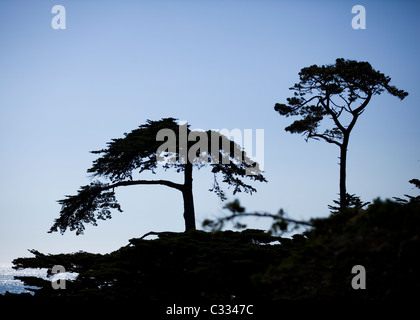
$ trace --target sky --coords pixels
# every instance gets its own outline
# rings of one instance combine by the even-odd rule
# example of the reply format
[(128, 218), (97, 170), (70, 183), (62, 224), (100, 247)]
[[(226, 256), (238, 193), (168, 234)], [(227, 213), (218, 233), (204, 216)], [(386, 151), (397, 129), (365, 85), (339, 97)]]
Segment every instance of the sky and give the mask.
[[(267, 183), (254, 183), (258, 193), (234, 195), (225, 187), (229, 202), (237, 198), (248, 211), (263, 211), (275, 213), (281, 208), (292, 218), (305, 220), (329, 215), (328, 205), (338, 198), (339, 167), (338, 146), (319, 141), (306, 142), (305, 138), (283, 131), (292, 120), (280, 117), (273, 109), (275, 103), (284, 103), (302, 68), (312, 65), (332, 64), (338, 58), (370, 62), (373, 68), (391, 77), (391, 83), (410, 94), (403, 102), (386, 93), (374, 97), (351, 133), (348, 155), (347, 180), (348, 193), (357, 194), (365, 201), (417, 193), (407, 181), (420, 177), (419, 119), (420, 47), (420, 1), (280, 1), (268, 0), (186, 1), (105, 1), (47, 0), (39, 1), (1, 0), (0, 8), (0, 263), (10, 263), (14, 258), (30, 256), (29, 248), (52, 254), (82, 251), (105, 253), (113, 251), (150, 231), (184, 231), (182, 195), (164, 186), (138, 186), (117, 190), (117, 197), (124, 213), (114, 212), (112, 220), (100, 221), (98, 227), (87, 226), (84, 235), (47, 233), (61, 210), (57, 200), (76, 193), (79, 187), (92, 181), (86, 171), (97, 157), (88, 151), (103, 149), (111, 139), (121, 137), (146, 121), (172, 117), (188, 122), (192, 129), (241, 129), (264, 130), (264, 167)], [(197, 223), (224, 215), (223, 204), (210, 189), (213, 179), (208, 169), (194, 172), (194, 195)], [(363, 5), (366, 11), (366, 29), (352, 29), (353, 5)], [(56, 14), (50, 11), (56, 5), (63, 5), (66, 16), (66, 29), (54, 29), (51, 23)], [(144, 174), (143, 179), (166, 179), (182, 183), (182, 175), (159, 171), (156, 175)], [(249, 227), (267, 228), (270, 221), (254, 220)]]

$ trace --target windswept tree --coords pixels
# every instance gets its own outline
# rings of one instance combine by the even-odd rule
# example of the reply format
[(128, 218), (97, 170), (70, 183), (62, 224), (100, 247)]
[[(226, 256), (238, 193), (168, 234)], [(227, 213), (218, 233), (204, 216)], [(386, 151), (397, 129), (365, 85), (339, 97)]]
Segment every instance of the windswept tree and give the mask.
[[(115, 209), (121, 212), (121, 208), (115, 197), (115, 189), (119, 187), (139, 185), (160, 185), (178, 190), (182, 193), (184, 206), (185, 231), (196, 229), (193, 195), (193, 167), (198, 169), (210, 166), (214, 176), (213, 187), (209, 190), (214, 192), (224, 201), (225, 195), (218, 182), (219, 174), (228, 186), (233, 188), (233, 194), (240, 192), (251, 193), (257, 191), (254, 187), (244, 182), (244, 178), (262, 182), (266, 182), (258, 163), (252, 161), (238, 143), (215, 131), (192, 131), (187, 124), (180, 126), (175, 118), (165, 118), (158, 121), (149, 121), (122, 137), (108, 142), (107, 148), (91, 153), (101, 155), (87, 171), (96, 179), (87, 185), (81, 187), (77, 194), (58, 201), (62, 206), (59, 218), (55, 219), (54, 223), (49, 232), (65, 232), (67, 228), (79, 234), (83, 233), (87, 222), (97, 226), (97, 219), (103, 220), (111, 218), (111, 209)], [(144, 180), (132, 178), (134, 174), (139, 175), (147, 170), (153, 173), (159, 166), (166, 170), (175, 169), (178, 173), (183, 171), (184, 183), (177, 183), (167, 180)]]
[[(281, 116), (299, 116), (300, 118), (284, 129), (289, 132), (303, 134), (307, 139), (323, 140), (329, 143), (337, 145), (340, 149), (340, 187), (339, 198), (340, 210), (348, 206), (349, 199), (346, 189), (346, 171), (347, 153), (350, 135), (359, 117), (365, 110), (374, 95), (378, 95), (385, 91), (402, 100), (409, 94), (389, 84), (391, 79), (380, 72), (373, 69), (368, 62), (361, 62), (341, 59), (336, 59), (335, 64), (319, 66), (315, 65), (301, 69), (299, 76), (301, 81), (289, 89), (294, 91), (294, 96), (287, 99), (287, 104), (277, 103), (274, 108)], [(326, 118), (332, 119), (332, 126), (326, 126), (322, 121)]]

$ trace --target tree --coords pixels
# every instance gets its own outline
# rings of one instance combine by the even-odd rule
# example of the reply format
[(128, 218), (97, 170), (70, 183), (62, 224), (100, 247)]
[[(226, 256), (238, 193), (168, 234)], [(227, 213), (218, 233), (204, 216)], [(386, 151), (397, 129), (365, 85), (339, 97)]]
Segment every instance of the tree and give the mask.
[[(329, 143), (337, 145), (340, 149), (340, 201), (340, 209), (347, 207), (348, 203), (346, 188), (346, 172), (347, 152), (350, 134), (360, 115), (364, 112), (372, 97), (381, 94), (384, 90), (402, 100), (409, 94), (389, 84), (391, 79), (380, 72), (373, 69), (368, 62), (360, 62), (341, 59), (336, 59), (335, 64), (319, 66), (315, 65), (301, 69), (299, 76), (301, 81), (289, 89), (294, 91), (294, 96), (287, 99), (287, 104), (276, 103), (274, 108), (281, 116), (300, 116), (300, 118), (284, 129), (291, 133), (298, 133), (306, 136), (306, 140), (311, 139), (317, 140), (321, 139)], [(322, 131), (320, 127), (322, 120), (327, 116), (333, 121), (333, 126)]]
[[(139, 185), (161, 185), (178, 190), (182, 193), (184, 206), (185, 231), (195, 230), (195, 217), (192, 186), (194, 167), (200, 168), (211, 165), (214, 175), (213, 190), (223, 201), (225, 197), (224, 192), (219, 185), (217, 175), (221, 174), (224, 182), (233, 187), (233, 193), (244, 192), (252, 194), (256, 189), (241, 180), (246, 177), (255, 181), (267, 182), (259, 168), (258, 163), (252, 161), (235, 141), (230, 140), (225, 136), (215, 131), (199, 132), (190, 130), (188, 125), (178, 125), (175, 118), (164, 118), (158, 121), (149, 121), (127, 134), (123, 138), (113, 139), (106, 148), (92, 153), (103, 155), (94, 161), (92, 167), (87, 171), (94, 177), (105, 178), (108, 182), (96, 180), (87, 185), (81, 187), (77, 194), (58, 201), (62, 206), (59, 218), (55, 219), (54, 223), (49, 232), (55, 232), (59, 230), (63, 234), (68, 227), (71, 231), (76, 230), (76, 234), (82, 234), (85, 228), (83, 224), (90, 223), (97, 226), (97, 219), (103, 220), (111, 218), (111, 209), (122, 211), (120, 206), (116, 199), (114, 191), (117, 187)], [(147, 180), (133, 179), (133, 174), (137, 169), (140, 174), (145, 171), (154, 172), (159, 166), (166, 170), (172, 168), (184, 173), (184, 184), (177, 183), (167, 180)], [(195, 143), (198, 137), (199, 141)]]
[[(408, 198), (408, 201), (407, 199), (403, 199), (399, 197), (392, 197), (399, 203), (406, 204), (412, 202), (416, 202), (420, 203), (420, 195), (416, 196), (413, 196), (405, 194), (404, 196)], [(420, 180), (418, 179), (412, 179), (408, 182), (412, 184), (417, 188), (420, 189)]]
[(29, 250), (33, 257), (18, 258), (13, 261), (16, 269), (43, 268), (48, 270), (48, 276), (52, 276), (51, 269), (60, 262), (66, 272), (76, 273), (78, 278), (66, 281), (66, 290), (53, 290), (51, 280), (25, 276), (17, 278), (24, 282), (28, 290), (33, 290), (35, 299), (40, 300), (75, 302), (105, 301), (114, 302), (133, 302), (136, 307), (141, 303), (149, 305), (154, 302), (171, 301), (230, 301), (234, 295), (236, 300), (241, 299), (255, 300), (258, 296), (257, 289), (259, 285), (252, 280), (253, 275), (264, 272), (268, 266), (279, 262), (288, 255), (289, 247), (282, 246), (278, 243), (283, 238), (271, 236), (261, 230), (250, 229), (240, 232), (227, 231), (214, 233), (199, 230), (185, 233), (160, 233), (156, 239), (147, 240), (139, 238), (130, 239), (128, 245), (107, 254), (100, 254), (84, 252), (77, 252), (69, 254), (45, 254), (35, 250)]

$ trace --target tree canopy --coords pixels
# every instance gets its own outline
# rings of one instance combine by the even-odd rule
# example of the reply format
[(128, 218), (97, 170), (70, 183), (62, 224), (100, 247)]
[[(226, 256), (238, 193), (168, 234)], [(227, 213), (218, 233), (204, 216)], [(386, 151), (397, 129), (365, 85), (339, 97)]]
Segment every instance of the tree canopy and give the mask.
[[(378, 95), (385, 91), (402, 100), (409, 94), (390, 84), (391, 78), (376, 70), (367, 62), (361, 62), (339, 58), (335, 60), (335, 64), (318, 66), (314, 65), (301, 69), (299, 76), (300, 81), (290, 88), (294, 93), (293, 97), (287, 98), (287, 103), (276, 103), (274, 109), (283, 117), (296, 116), (301, 117), (284, 129), (291, 133), (302, 134), (307, 139), (323, 140), (329, 143), (337, 145), (340, 149), (340, 209), (347, 207), (350, 199), (346, 189), (346, 167), (347, 151), (350, 134), (360, 116), (365, 110), (374, 95)], [(326, 118), (332, 119), (332, 126), (326, 126), (322, 121)]]
[[(213, 185), (210, 190), (214, 192), (224, 201), (225, 194), (219, 183), (220, 175), (222, 182), (233, 188), (233, 194), (240, 192), (252, 193), (257, 191), (252, 185), (244, 182), (244, 178), (262, 182), (266, 181), (258, 164), (250, 159), (238, 143), (215, 131), (198, 132), (190, 130), (189, 125), (179, 125), (175, 118), (164, 118), (158, 121), (149, 120), (138, 128), (129, 133), (125, 133), (123, 138), (113, 139), (107, 143), (107, 148), (91, 152), (101, 156), (93, 162), (92, 166), (87, 172), (97, 179), (89, 184), (81, 187), (76, 195), (67, 195), (66, 198), (58, 201), (62, 206), (59, 217), (55, 221), (49, 232), (59, 231), (63, 234), (68, 228), (78, 234), (82, 234), (87, 223), (97, 225), (97, 220), (105, 220), (111, 218), (111, 209), (123, 211), (115, 196), (115, 188), (136, 185), (161, 185), (176, 189), (182, 192), (184, 203), (184, 217), (187, 230), (195, 230), (195, 218), (192, 188), (192, 171), (194, 166), (198, 169), (209, 166), (214, 176)], [(145, 171), (155, 172), (158, 166), (166, 170), (171, 169), (184, 173), (184, 183), (176, 183), (169, 180), (147, 180), (135, 179), (134, 175), (138, 175)]]

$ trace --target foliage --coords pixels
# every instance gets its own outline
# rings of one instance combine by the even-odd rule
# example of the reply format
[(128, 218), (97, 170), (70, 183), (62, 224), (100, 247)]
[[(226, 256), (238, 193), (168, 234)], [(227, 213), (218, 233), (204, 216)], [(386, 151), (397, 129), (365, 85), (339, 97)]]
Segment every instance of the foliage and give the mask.
[[(360, 197), (354, 194), (351, 195), (347, 193), (346, 196), (347, 200), (347, 207), (349, 208), (353, 208), (357, 210), (361, 210), (363, 209), (371, 203), (369, 202), (363, 202), (360, 198)], [(331, 213), (339, 213), (340, 211), (340, 201), (338, 200), (333, 200), (333, 201), (336, 205), (337, 206), (332, 205), (328, 205), (328, 209), (329, 208)]]
[[(350, 208), (326, 218), (313, 220), (314, 228), (304, 234), (306, 238), (305, 244), (291, 251), (291, 255), (276, 266), (268, 268), (265, 274), (258, 278), (261, 282), (260, 293), (271, 299), (314, 299), (318, 300), (329, 299), (348, 301), (353, 300), (383, 300), (394, 299), (409, 300), (418, 299), (420, 287), (420, 265), (417, 256), (420, 249), (420, 206), (414, 203), (400, 204), (389, 200), (383, 201), (377, 199), (365, 210)], [(366, 270), (367, 290), (354, 290), (351, 286), (351, 280), (354, 276), (351, 271), (354, 265), (363, 265)]]
[[(76, 281), (68, 281), (66, 290), (53, 290), (49, 281), (22, 278), (25, 284), (43, 287), (35, 293), (35, 299), (91, 300), (96, 298), (113, 300), (133, 298), (137, 301), (222, 301), (245, 301), (310, 300), (355, 300), (418, 299), (420, 290), (420, 265), (417, 256), (420, 249), (420, 206), (418, 202), (399, 203), (388, 200), (384, 201), (377, 199), (365, 210), (349, 208), (325, 218), (311, 220), (312, 228), (290, 238), (275, 237), (260, 230), (245, 230), (241, 232), (225, 231), (208, 232), (198, 231), (183, 233), (162, 233), (155, 240), (131, 239), (130, 244), (112, 253), (103, 255), (81, 252), (48, 256), (32, 249), (33, 258), (18, 258), (14, 262), (16, 268), (41, 267), (51, 267), (56, 264), (64, 265), (66, 271), (80, 273)], [(352, 275), (351, 270), (354, 265), (364, 265), (367, 273), (367, 290), (354, 290), (351, 286)]]
[(273, 214), (265, 212), (257, 212), (247, 213), (244, 207), (241, 206), (239, 200), (235, 198), (235, 200), (226, 204), (223, 208), (228, 210), (231, 214), (214, 220), (207, 219), (203, 221), (203, 227), (212, 231), (218, 231), (222, 230), (226, 223), (236, 221), (234, 224), (234, 228), (239, 229), (243, 229), (247, 227), (247, 225), (237, 221), (236, 220), (247, 217), (269, 218), (273, 220), (272, 225), (268, 233), (274, 235), (282, 235), (297, 229), (302, 226), (309, 227), (313, 225), (308, 221), (299, 221), (286, 217), (285, 210), (280, 209), (277, 214)]
[[(314, 65), (302, 69), (299, 74), (300, 82), (289, 89), (294, 91), (294, 96), (287, 99), (287, 104), (275, 104), (275, 110), (282, 116), (299, 116), (303, 118), (294, 122), (285, 129), (291, 133), (305, 134), (306, 138), (323, 139), (330, 143), (341, 144), (345, 134), (351, 130), (357, 117), (362, 114), (372, 96), (386, 91), (402, 100), (409, 94), (389, 84), (391, 79), (380, 72), (373, 69), (368, 62), (360, 62), (339, 58), (334, 65), (326, 65), (320, 66)], [(319, 133), (320, 122), (327, 116), (331, 117), (335, 125), (331, 128)], [(344, 112), (352, 115), (352, 120), (347, 127), (338, 120)], [(356, 107), (352, 106), (355, 102), (359, 103)], [(311, 98), (305, 98), (308, 94)]]
[[(283, 239), (278, 237), (273, 237), (260, 230), (247, 230), (242, 232), (231, 231), (210, 233), (201, 231), (194, 231), (186, 233), (163, 233), (155, 240), (131, 239), (129, 245), (109, 254), (102, 255), (80, 252), (72, 254), (46, 255), (34, 250), (30, 251), (36, 256), (32, 258), (20, 258), (13, 261), (17, 268), (40, 267), (51, 267), (56, 264), (63, 265), (67, 271), (80, 273), (76, 281), (68, 281), (66, 290), (62, 290), (63, 299), (135, 299), (139, 301), (187, 301), (230, 300), (234, 295), (238, 300), (253, 296), (255, 286), (252, 281), (252, 276), (265, 270), (268, 265), (278, 263), (289, 253), (278, 244), (267, 245)], [(38, 279), (36, 284), (42, 287), (34, 296), (42, 298), (57, 298), (58, 291), (52, 290), (50, 282)], [(33, 284), (34, 279), (22, 279), (28, 284)]]
[[(63, 232), (68, 227), (72, 231), (76, 230), (77, 235), (82, 234), (85, 228), (84, 224), (90, 223), (96, 226), (97, 224), (97, 219), (104, 220), (111, 218), (111, 213), (110, 209), (116, 209), (120, 212), (122, 212), (120, 205), (116, 200), (114, 190), (106, 191), (108, 184), (105, 184), (98, 181), (94, 181), (90, 185), (82, 186), (76, 196), (65, 196), (68, 198), (58, 201), (62, 206), (60, 218), (56, 220), (50, 232), (61, 230)], [(96, 217), (95, 212), (97, 212)]]
[[(420, 195), (416, 196), (412, 196), (404, 194), (406, 195), (403, 195), (409, 199), (403, 199), (399, 197), (393, 197), (397, 202), (407, 204), (405, 203), (414, 202), (420, 202)], [(418, 179), (412, 179), (408, 182), (412, 184), (417, 188), (420, 189), (420, 180)]]
[[(361, 62), (339, 58), (334, 64), (318, 66), (314, 65), (301, 69), (299, 76), (300, 81), (290, 88), (294, 93), (293, 97), (287, 98), (287, 104), (277, 103), (274, 108), (282, 117), (296, 116), (301, 117), (284, 129), (291, 133), (302, 134), (307, 139), (323, 140), (329, 143), (337, 145), (340, 149), (340, 195), (339, 206), (340, 210), (350, 206), (346, 188), (346, 172), (347, 152), (350, 135), (360, 115), (364, 112), (372, 97), (385, 91), (402, 100), (409, 94), (390, 85), (391, 78), (376, 70), (367, 62)], [(323, 121), (326, 117), (332, 120), (332, 126), (326, 126)]]
[[(137, 185), (161, 185), (176, 189), (182, 192), (184, 197), (184, 217), (186, 221), (186, 229), (190, 228), (195, 229), (194, 206), (192, 194), (192, 167), (199, 169), (209, 165), (214, 176), (213, 191), (224, 201), (225, 194), (218, 181), (218, 176), (222, 177), (222, 182), (233, 188), (233, 194), (240, 192), (252, 193), (257, 191), (252, 185), (244, 182), (244, 178), (254, 181), (266, 182), (258, 163), (251, 161), (244, 150), (234, 141), (229, 140), (226, 136), (214, 131), (201, 132), (200, 147), (195, 147), (195, 141), (191, 141), (190, 136), (192, 132), (187, 125), (178, 125), (177, 120), (173, 118), (164, 118), (158, 121), (149, 121), (129, 133), (125, 133), (123, 138), (113, 139), (107, 144), (107, 148), (91, 152), (101, 156), (93, 162), (92, 167), (87, 171), (96, 179), (103, 178), (109, 181), (107, 183), (96, 180), (85, 186), (81, 187), (77, 194), (58, 201), (62, 206), (59, 218), (55, 219), (54, 223), (49, 232), (65, 232), (68, 228), (72, 231), (76, 230), (76, 235), (83, 234), (85, 224), (90, 223), (97, 226), (97, 220), (111, 219), (111, 209), (122, 211), (115, 197), (114, 189), (119, 187)], [(154, 173), (159, 166), (167, 170), (172, 168), (179, 172), (184, 172), (184, 183), (181, 184), (166, 180), (136, 180), (132, 178), (136, 172), (141, 173), (148, 170)], [(163, 141), (157, 141), (157, 135), (163, 129), (172, 132), (175, 138), (170, 147), (165, 151), (168, 161), (158, 161), (157, 153)], [(203, 161), (189, 161), (185, 158), (188, 153), (194, 155)], [(185, 131), (185, 136), (180, 133), (181, 129)]]

